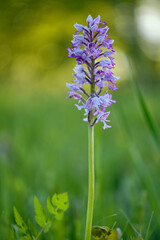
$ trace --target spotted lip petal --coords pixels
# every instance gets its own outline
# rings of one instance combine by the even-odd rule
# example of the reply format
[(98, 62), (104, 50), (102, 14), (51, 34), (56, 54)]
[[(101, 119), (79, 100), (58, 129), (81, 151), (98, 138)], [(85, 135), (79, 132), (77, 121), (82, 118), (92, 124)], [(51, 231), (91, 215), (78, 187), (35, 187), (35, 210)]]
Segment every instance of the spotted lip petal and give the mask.
[[(66, 85), (70, 90), (68, 98), (73, 98), (77, 100), (79, 104), (74, 105), (80, 110), (84, 109), (85, 111), (84, 117), (85, 116), (89, 115), (83, 119), (83, 121), (89, 121), (89, 116), (91, 110), (94, 117), (93, 125), (99, 122), (103, 122), (103, 129), (106, 129), (112, 127), (107, 124), (109, 122), (108, 117), (110, 113), (109, 111), (106, 111), (112, 104), (117, 102), (112, 99), (112, 95), (108, 93), (108, 90), (117, 90), (116, 84), (119, 77), (114, 76), (112, 70), (115, 66), (114, 57), (115, 52), (113, 49), (113, 44), (114, 40), (109, 39), (108, 31), (109, 29), (105, 22), (102, 22), (99, 15), (97, 18), (93, 18), (90, 14), (86, 19), (87, 27), (77, 23), (73, 26), (76, 28), (76, 32), (73, 36), (72, 45), (72, 49), (67, 48), (68, 52), (68, 57), (72, 57), (76, 59), (77, 64), (73, 70), (76, 72), (72, 75), (76, 78), (72, 82), (72, 84), (67, 83)], [(92, 91), (92, 94), (88, 93), (84, 88), (85, 84), (95, 85), (96, 87), (95, 92)], [(102, 94), (102, 89), (106, 89), (104, 94)]]

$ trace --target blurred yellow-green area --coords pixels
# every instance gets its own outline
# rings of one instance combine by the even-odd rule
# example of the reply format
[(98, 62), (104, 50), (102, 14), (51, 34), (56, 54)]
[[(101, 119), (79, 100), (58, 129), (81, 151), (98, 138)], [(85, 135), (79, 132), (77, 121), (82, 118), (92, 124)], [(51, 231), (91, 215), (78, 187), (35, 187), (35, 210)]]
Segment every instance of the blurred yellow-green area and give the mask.
[[(13, 215), (13, 205), (17, 208), (25, 220), (30, 219), (34, 221), (33, 197), (36, 195), (41, 203), (45, 204), (47, 196), (57, 193), (68, 192), (70, 205), (62, 222), (55, 221), (50, 231), (41, 235), (40, 239), (47, 240), (84, 240), (84, 234), (87, 200), (88, 169), (87, 162), (87, 124), (82, 121), (83, 113), (74, 106), (75, 101), (66, 99), (67, 93), (66, 82), (70, 83), (73, 79), (72, 72), (76, 61), (67, 57), (67, 47), (71, 47), (72, 36), (75, 31), (73, 26), (76, 22), (85, 25), (86, 18), (90, 14), (94, 17), (100, 15), (102, 20), (108, 22), (110, 38), (114, 40), (114, 49), (117, 53), (116, 60), (115, 75), (120, 76), (117, 92), (113, 92), (113, 98), (118, 102), (111, 107), (110, 117), (112, 128), (104, 131), (101, 124), (97, 124), (95, 128), (95, 166), (96, 178), (95, 203), (93, 224), (102, 226), (119, 227), (122, 231), (124, 240), (136, 239), (138, 231), (145, 240), (156, 240), (160, 239), (160, 144), (160, 106), (160, 2), (156, 0), (103, 0), (97, 1), (93, 0), (38, 0), (0, 0), (0, 7), (0, 240), (11, 240), (10, 233), (15, 223)], [(122, 210), (126, 214), (127, 218), (122, 214)]]

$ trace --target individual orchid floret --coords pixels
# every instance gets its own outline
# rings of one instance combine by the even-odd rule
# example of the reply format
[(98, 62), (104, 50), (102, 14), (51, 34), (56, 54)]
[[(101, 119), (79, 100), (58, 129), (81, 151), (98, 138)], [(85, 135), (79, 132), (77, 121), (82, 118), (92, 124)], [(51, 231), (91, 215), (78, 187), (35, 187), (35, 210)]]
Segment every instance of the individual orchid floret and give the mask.
[(77, 24), (77, 23), (73, 26), (79, 31), (83, 31), (84, 29), (84, 28), (81, 24)]
[(91, 15), (89, 15), (86, 20), (87, 23), (89, 28), (90, 29), (93, 24), (93, 19)]
[(66, 83), (66, 86), (72, 91), (77, 91), (81, 93), (82, 93), (82, 89), (81, 91), (80, 88), (77, 84), (72, 84)]
[(113, 51), (106, 51), (103, 53), (104, 57), (110, 57), (110, 56), (115, 54), (115, 51), (111, 50)]
[[(114, 40), (109, 39), (108, 31), (109, 29), (105, 22), (101, 22), (100, 16), (94, 18), (90, 15), (86, 19), (87, 27), (77, 23), (73, 26), (76, 28), (76, 32), (73, 36), (72, 45), (72, 49), (68, 48), (68, 57), (74, 57), (77, 63), (74, 69), (73, 69), (75, 73), (73, 75), (75, 79), (72, 84), (67, 83), (66, 85), (70, 90), (68, 98), (73, 98), (78, 100), (78, 104), (74, 105), (80, 110), (84, 109), (84, 116), (86, 116), (83, 120), (88, 122), (91, 127), (95, 125), (96, 123), (101, 122), (104, 124), (103, 129), (112, 127), (108, 125), (109, 120), (107, 120), (109, 113), (108, 109), (112, 104), (117, 102), (112, 99), (112, 95), (107, 90), (111, 90), (115, 91), (117, 89), (116, 84), (119, 77), (114, 76), (112, 71), (115, 66), (114, 58), (115, 52), (113, 49), (113, 44)], [(86, 84), (90, 86), (90, 91), (88, 92), (85, 88)]]
[(104, 124), (103, 128), (104, 130), (108, 128), (112, 128), (111, 127), (109, 124), (108, 126), (106, 122), (110, 122), (110, 120), (107, 120), (108, 115), (109, 117), (110, 112), (108, 112), (102, 113), (104, 112), (101, 113), (98, 115), (96, 123), (99, 121), (100, 121)]

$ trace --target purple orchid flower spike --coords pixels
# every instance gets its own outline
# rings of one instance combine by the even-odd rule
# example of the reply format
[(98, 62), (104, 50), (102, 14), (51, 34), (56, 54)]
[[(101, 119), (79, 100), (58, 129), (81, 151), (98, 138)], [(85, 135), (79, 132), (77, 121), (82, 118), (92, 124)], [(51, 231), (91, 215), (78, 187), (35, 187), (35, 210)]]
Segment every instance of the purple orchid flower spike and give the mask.
[[(108, 31), (108, 27), (105, 22), (101, 22), (100, 16), (94, 19), (89, 15), (86, 21), (88, 26), (84, 26), (76, 23), (74, 26), (76, 28), (76, 32), (73, 36), (72, 45), (72, 49), (68, 48), (68, 57), (74, 57), (78, 65), (74, 68), (74, 75), (75, 79), (72, 84), (66, 84), (70, 90), (68, 98), (73, 98), (78, 100), (79, 105), (75, 104), (76, 107), (80, 110), (85, 109), (85, 116), (88, 115), (88, 117), (83, 120), (89, 122), (90, 126), (93, 126), (100, 121), (104, 124), (103, 129), (106, 129), (112, 127), (106, 124), (110, 120), (106, 120), (109, 114), (108, 107), (117, 101), (112, 100), (112, 95), (108, 93), (108, 90), (112, 90), (114, 91), (117, 89), (116, 82), (119, 78), (119, 77), (114, 76), (111, 70), (115, 68), (114, 56), (115, 52), (112, 45), (114, 41), (109, 38)], [(90, 85), (90, 93), (87, 92), (84, 87), (86, 85)], [(103, 89), (106, 89), (104, 94), (101, 95)], [(93, 116), (91, 120), (91, 115)]]

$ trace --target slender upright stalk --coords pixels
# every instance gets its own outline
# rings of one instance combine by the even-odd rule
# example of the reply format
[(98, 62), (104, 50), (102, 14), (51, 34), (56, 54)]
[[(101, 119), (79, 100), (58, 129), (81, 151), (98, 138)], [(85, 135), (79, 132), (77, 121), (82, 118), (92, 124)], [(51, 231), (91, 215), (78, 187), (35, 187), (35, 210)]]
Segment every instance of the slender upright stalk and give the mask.
[(91, 238), (91, 234), (92, 222), (93, 214), (94, 196), (94, 125), (92, 128), (89, 123), (88, 130), (88, 160), (89, 174), (88, 178), (89, 182), (88, 191), (88, 199), (87, 214), (86, 225), (85, 240), (90, 240)]
[[(90, 240), (91, 238), (92, 219), (93, 217), (94, 198), (94, 126), (92, 126), (93, 120), (94, 122), (93, 111), (90, 111), (89, 121), (88, 128), (88, 201), (87, 212), (86, 225), (85, 240)], [(92, 62), (91, 81), (91, 94), (93, 94), (95, 90), (94, 75), (94, 64), (95, 62), (92, 58)]]

